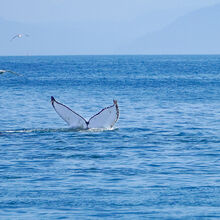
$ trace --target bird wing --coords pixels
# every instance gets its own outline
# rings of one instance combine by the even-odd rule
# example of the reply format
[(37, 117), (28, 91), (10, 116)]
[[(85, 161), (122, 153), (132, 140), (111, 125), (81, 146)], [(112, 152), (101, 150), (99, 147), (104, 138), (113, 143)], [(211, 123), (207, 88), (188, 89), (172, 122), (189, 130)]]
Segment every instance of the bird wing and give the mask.
[(17, 35), (13, 36), (10, 41), (11, 41), (18, 37), (18, 33)]
[(15, 74), (21, 76), (22, 76), (22, 75), (13, 71), (9, 70), (5, 71), (7, 72), (11, 72), (9, 73)]
[(70, 126), (73, 128), (87, 129), (87, 123), (85, 119), (83, 117), (76, 113), (68, 107), (56, 101), (52, 95), (51, 99), (52, 105), (55, 110), (60, 117)]
[(112, 128), (118, 119), (119, 117), (119, 110), (118, 105), (116, 100), (113, 100), (114, 104), (113, 105), (103, 109), (98, 113), (89, 119), (88, 124), (88, 128)]
[(6, 72), (6, 70), (0, 70), (0, 74), (2, 74)]

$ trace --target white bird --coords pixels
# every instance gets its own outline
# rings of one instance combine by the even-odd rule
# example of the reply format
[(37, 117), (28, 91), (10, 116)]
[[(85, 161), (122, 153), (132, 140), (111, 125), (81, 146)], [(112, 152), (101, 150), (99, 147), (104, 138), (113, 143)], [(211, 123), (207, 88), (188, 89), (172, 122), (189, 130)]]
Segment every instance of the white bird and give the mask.
[(114, 105), (105, 108), (103, 109), (98, 113), (92, 117), (87, 121), (81, 116), (72, 110), (68, 107), (56, 101), (54, 97), (52, 95), (51, 97), (51, 102), (53, 107), (57, 113), (71, 128), (78, 129), (107, 129), (112, 128), (117, 121), (119, 117), (119, 110), (118, 105), (116, 100), (113, 100)]
[(21, 76), (23, 75), (17, 73), (10, 70), (0, 70), (0, 74), (3, 74), (7, 72)]
[(18, 35), (14, 35), (11, 39), (10, 41), (12, 41), (16, 38), (22, 38), (24, 36), (29, 37), (29, 35), (27, 34), (16, 34)]

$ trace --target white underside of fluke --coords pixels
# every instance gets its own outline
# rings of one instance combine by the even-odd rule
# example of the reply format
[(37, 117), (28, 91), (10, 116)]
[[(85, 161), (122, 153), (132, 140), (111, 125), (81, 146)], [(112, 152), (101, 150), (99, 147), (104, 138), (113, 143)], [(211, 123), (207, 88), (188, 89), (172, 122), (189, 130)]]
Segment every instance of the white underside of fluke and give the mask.
[(119, 111), (117, 103), (117, 101), (113, 100), (114, 104), (113, 105), (103, 109), (98, 113), (92, 117), (87, 121), (81, 116), (72, 110), (68, 107), (56, 101), (52, 95), (51, 99), (52, 105), (57, 113), (71, 128), (78, 129), (107, 129), (112, 128), (118, 119), (119, 117)]

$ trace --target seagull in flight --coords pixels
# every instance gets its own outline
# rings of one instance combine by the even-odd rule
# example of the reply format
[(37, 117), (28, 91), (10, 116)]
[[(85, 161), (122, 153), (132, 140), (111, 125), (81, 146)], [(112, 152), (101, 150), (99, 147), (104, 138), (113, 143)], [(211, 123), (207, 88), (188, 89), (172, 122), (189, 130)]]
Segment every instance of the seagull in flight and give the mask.
[(29, 37), (31, 35), (27, 34), (17, 34), (13, 36), (10, 41), (12, 41), (16, 38), (22, 38), (24, 36)]
[(3, 74), (7, 72), (21, 76), (23, 75), (17, 73), (10, 70), (0, 70), (0, 74)]

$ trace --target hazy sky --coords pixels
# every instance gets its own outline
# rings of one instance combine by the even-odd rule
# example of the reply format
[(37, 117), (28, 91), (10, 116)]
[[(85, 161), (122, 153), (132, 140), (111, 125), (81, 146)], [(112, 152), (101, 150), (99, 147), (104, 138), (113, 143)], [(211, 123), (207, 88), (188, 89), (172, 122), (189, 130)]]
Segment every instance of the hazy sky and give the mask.
[[(147, 34), (162, 30), (180, 17), (197, 10), (218, 4), (220, 4), (220, 0), (0, 0), (1, 13), (0, 16), (0, 26), (1, 30), (0, 41), (0, 55), (20, 55), (31, 54), (35, 55), (48, 54), (112, 54), (123, 53), (121, 48), (125, 48), (134, 41), (139, 39)], [(12, 42), (9, 41), (16, 33), (26, 33), (31, 34), (29, 38), (25, 38), (17, 39)]]
[(171, 11), (178, 14), (184, 13), (193, 10), (220, 2), (219, 0), (0, 0), (1, 9), (1, 13), (0, 17), (7, 20), (23, 22), (37, 22), (62, 21), (72, 22), (71, 21), (105, 20), (111, 21), (120, 19), (121, 20), (131, 20), (144, 14), (162, 11)]

